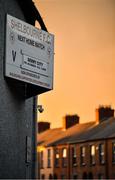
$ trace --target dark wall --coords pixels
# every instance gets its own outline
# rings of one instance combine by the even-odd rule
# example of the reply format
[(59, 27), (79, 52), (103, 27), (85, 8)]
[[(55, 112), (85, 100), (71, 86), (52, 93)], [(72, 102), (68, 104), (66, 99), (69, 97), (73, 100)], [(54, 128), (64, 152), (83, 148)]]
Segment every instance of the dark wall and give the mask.
[[(10, 179), (24, 179), (35, 178), (35, 165), (36, 161), (35, 142), (35, 131), (36, 123), (35, 118), (36, 120), (35, 107), (35, 98), (25, 99), (24, 94), (25, 96), (26, 88), (25, 84), (19, 83), (19, 82), (4, 78), (5, 48), (5, 25), (6, 27), (5, 17), (7, 13), (20, 19), (25, 20), (23, 13), (20, 8), (16, 0), (0, 0), (0, 179), (5, 179), (3, 178)], [(27, 154), (27, 146), (28, 148), (28, 157)]]

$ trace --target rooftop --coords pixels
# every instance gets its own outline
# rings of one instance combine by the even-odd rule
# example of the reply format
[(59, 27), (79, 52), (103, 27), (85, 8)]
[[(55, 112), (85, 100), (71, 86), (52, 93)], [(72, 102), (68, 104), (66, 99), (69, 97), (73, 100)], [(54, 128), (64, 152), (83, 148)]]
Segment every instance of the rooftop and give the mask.
[(107, 120), (100, 123), (101, 124), (96, 124), (96, 122), (91, 122), (87, 123), (77, 124), (70, 128), (65, 130), (62, 128), (58, 128), (46, 130), (46, 131), (40, 134), (39, 133), (37, 138), (38, 142), (38, 145), (45, 146), (51, 146), (65, 144), (69, 144), (81, 142), (103, 139), (111, 138), (115, 137), (115, 119), (113, 116), (112, 118), (108, 118)]

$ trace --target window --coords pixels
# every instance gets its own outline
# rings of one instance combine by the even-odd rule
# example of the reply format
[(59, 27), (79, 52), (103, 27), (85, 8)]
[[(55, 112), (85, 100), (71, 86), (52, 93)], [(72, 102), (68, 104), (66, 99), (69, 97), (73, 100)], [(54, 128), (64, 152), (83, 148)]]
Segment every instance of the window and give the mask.
[(105, 152), (104, 147), (105, 147), (103, 143), (101, 144), (99, 144), (99, 160), (100, 164), (104, 164), (105, 162)]
[(88, 175), (88, 179), (93, 179), (93, 175), (91, 171)]
[(47, 165), (49, 169), (51, 166), (51, 149), (48, 149), (47, 152), (47, 156), (48, 160), (47, 158)]
[(71, 150), (72, 154), (72, 165), (75, 166), (77, 165), (77, 157), (76, 150), (76, 146), (74, 146), (74, 148), (73, 146)]
[(62, 150), (62, 167), (66, 167), (67, 165), (67, 150), (68, 149), (64, 148)]
[(93, 165), (95, 164), (96, 158), (95, 160), (96, 156), (95, 158), (96, 153), (95, 155), (96, 151), (95, 153), (95, 147), (96, 146), (92, 145), (90, 147), (90, 164)]
[(82, 179), (88, 179), (87, 173), (85, 171), (82, 176)]
[(85, 158), (86, 150), (84, 146), (80, 148), (80, 152), (81, 156), (80, 155), (81, 159), (81, 165), (85, 165)]
[(115, 163), (115, 142), (113, 143), (112, 144), (112, 163)]
[(78, 179), (78, 178), (77, 174), (74, 174), (72, 179)]
[(61, 179), (67, 179), (66, 176), (67, 175), (62, 174), (61, 177)]
[(98, 179), (104, 179), (104, 178), (103, 174), (99, 173), (98, 175)]
[(41, 151), (40, 154), (40, 168), (43, 168), (43, 151)]
[(58, 179), (57, 174), (54, 174), (54, 178), (52, 179)]
[(41, 179), (45, 179), (45, 175), (43, 174), (41, 174)]
[(52, 174), (49, 174), (49, 179), (53, 179), (53, 178)]
[(59, 167), (59, 149), (55, 149), (55, 153), (54, 151), (55, 157), (55, 167)]

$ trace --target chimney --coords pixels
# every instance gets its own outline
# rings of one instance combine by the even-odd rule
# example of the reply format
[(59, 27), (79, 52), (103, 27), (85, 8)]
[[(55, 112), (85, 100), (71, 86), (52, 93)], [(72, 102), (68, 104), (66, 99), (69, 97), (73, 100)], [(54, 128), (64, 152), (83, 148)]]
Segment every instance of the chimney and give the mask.
[(38, 125), (38, 133), (41, 133), (49, 129), (50, 129), (50, 123), (48, 122), (39, 122)]
[(98, 106), (100, 107), (96, 109), (96, 123), (98, 124), (106, 120), (111, 117), (114, 117), (114, 109), (111, 108), (111, 106)]
[(75, 114), (76, 115), (66, 115), (63, 120), (63, 128), (66, 129), (67, 129), (77, 124), (78, 122), (79, 124), (79, 116)]

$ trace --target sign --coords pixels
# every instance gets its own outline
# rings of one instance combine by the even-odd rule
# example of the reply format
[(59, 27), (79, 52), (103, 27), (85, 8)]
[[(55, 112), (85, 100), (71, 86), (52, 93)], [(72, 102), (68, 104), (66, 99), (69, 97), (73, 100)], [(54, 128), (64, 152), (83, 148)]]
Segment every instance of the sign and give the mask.
[(54, 54), (54, 36), (51, 34), (42, 30), (40, 30), (29, 24), (9, 15), (7, 15), (6, 30), (6, 53), (5, 72), (5, 76), (35, 85), (49, 89), (53, 89), (53, 74)]
[(28, 136), (26, 136), (26, 162), (29, 163), (31, 162), (31, 158), (32, 150), (32, 145), (31, 138)]

